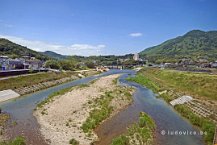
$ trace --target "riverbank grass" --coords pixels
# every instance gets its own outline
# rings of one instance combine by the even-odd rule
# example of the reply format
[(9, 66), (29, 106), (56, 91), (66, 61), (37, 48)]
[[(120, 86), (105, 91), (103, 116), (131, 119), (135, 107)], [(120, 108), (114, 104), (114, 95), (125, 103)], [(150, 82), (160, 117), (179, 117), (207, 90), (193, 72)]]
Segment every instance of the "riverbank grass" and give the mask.
[(74, 88), (70, 87), (67, 87), (69, 88), (65, 88), (63, 89), (58, 91), (51, 94), (46, 98), (44, 100), (37, 104), (37, 108), (35, 109), (40, 108), (41, 108), (45, 105), (55, 100), (53, 99), (57, 96), (63, 95), (68, 92), (72, 90)]
[[(78, 88), (76, 89), (81, 89), (87, 87), (89, 87), (90, 84), (94, 82), (95, 81), (91, 82), (93, 81), (89, 82), (88, 84), (81, 84), (77, 86), (73, 87), (73, 86), (59, 90), (59, 91), (54, 92), (51, 94), (46, 98), (39, 103), (38, 103), (36, 108), (34, 109), (37, 110), (37, 108), (41, 108), (45, 106), (47, 104), (52, 103), (50, 102), (54, 101), (54, 99), (55, 97), (63, 95), (67, 93), (68, 92), (73, 91), (71, 90)], [(45, 112), (44, 114), (46, 114)]]
[(136, 82), (146, 86), (154, 91), (159, 91), (168, 89), (172, 89), (177, 92), (185, 92), (194, 96), (201, 99), (207, 100), (211, 100), (216, 101), (217, 99), (216, 95), (217, 93), (217, 75), (212, 75), (204, 73), (183, 72), (178, 71), (174, 70), (164, 70), (152, 68), (145, 68), (138, 73), (135, 78), (129, 78)]
[(69, 142), (70, 145), (79, 145), (79, 142), (77, 140), (73, 139), (72, 138)]
[(52, 72), (44, 72), (42, 73), (38, 73), (30, 75), (17, 77), (14, 78), (10, 78), (5, 80), (1, 80), (0, 83), (0, 90), (13, 89), (15, 89), (30, 86), (44, 82), (46, 82), (61, 79), (67, 77), (72, 77), (70, 76), (75, 75), (78, 73), (72, 72), (62, 72), (58, 73)]
[(20, 136), (18, 137), (15, 138), (15, 139), (7, 141), (0, 141), (0, 145), (26, 145), (25, 140), (25, 138)]
[[(145, 86), (150, 89), (154, 92), (157, 93), (164, 90), (171, 90), (177, 92), (185, 92), (198, 97), (202, 99), (216, 100), (215, 94), (217, 93), (217, 80), (216, 76), (207, 74), (202, 74), (186, 72), (181, 72), (170, 70), (164, 70), (149, 68), (148, 68), (141, 70), (134, 78), (128, 78), (128, 81), (133, 81), (140, 84)], [(201, 117), (192, 112), (192, 110), (185, 105), (176, 105), (175, 108), (182, 116), (186, 118), (194, 125), (198, 127), (204, 132), (206, 132), (205, 136), (204, 134), (204, 139), (208, 145), (211, 145), (213, 140), (215, 129), (215, 125), (209, 118)], [(175, 98), (174, 96), (167, 93), (162, 94), (158, 96), (161, 97), (168, 103)]]
[(5, 125), (6, 121), (9, 119), (9, 115), (4, 113), (0, 113), (0, 127)]
[(122, 145), (139, 144), (148, 145), (152, 145), (153, 143), (154, 129), (155, 131), (156, 126), (154, 121), (150, 116), (143, 112), (141, 112), (139, 118), (139, 122), (135, 124), (128, 128), (127, 132), (123, 135), (120, 136), (113, 139), (111, 145)]
[(204, 139), (207, 144), (208, 145), (212, 145), (213, 138), (215, 133), (215, 124), (213, 122), (206, 118), (202, 117), (200, 117), (192, 112), (189, 108), (184, 105), (176, 105), (175, 108), (181, 115), (189, 120), (193, 125), (197, 126), (203, 131), (205, 135), (204, 134)]
[[(129, 92), (132, 92), (132, 88), (126, 87), (121, 87), (117, 86), (113, 91), (109, 91), (105, 93), (105, 94), (89, 103), (90, 104), (90, 108), (93, 108), (91, 112), (90, 111), (89, 116), (86, 120), (82, 125), (81, 127), (84, 132), (90, 134), (92, 130), (98, 126), (102, 121), (109, 117), (116, 107), (112, 102), (113, 99), (120, 99), (123, 101), (132, 102), (132, 94)], [(116, 80), (113, 82), (116, 83)]]

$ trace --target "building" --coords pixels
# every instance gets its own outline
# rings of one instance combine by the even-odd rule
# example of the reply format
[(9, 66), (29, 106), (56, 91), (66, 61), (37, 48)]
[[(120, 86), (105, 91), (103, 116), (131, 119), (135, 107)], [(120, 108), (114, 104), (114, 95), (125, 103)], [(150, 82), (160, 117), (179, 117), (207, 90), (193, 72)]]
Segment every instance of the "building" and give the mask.
[(211, 64), (212, 69), (213, 68), (217, 68), (217, 61), (213, 62)]
[(7, 56), (0, 56), (0, 70), (9, 70), (24, 69), (28, 69), (37, 70), (41, 68), (42, 68), (43, 64), (43, 62), (32, 57), (24, 56), (26, 57), (20, 58), (12, 59)]
[(26, 68), (30, 69), (35, 70), (42, 68), (43, 64), (43, 62), (39, 60), (35, 60), (37, 59), (33, 60), (26, 60), (24, 64), (25, 64)]
[(0, 56), (0, 65), (1, 69), (0, 70), (7, 70), (8, 64), (9, 66), (9, 60), (8, 56)]
[(24, 64), (23, 66), (24, 61), (19, 59), (9, 59), (9, 63), (7, 69), (8, 70), (22, 69), (24, 69)]
[(135, 53), (133, 57), (133, 60), (138, 61), (140, 60), (139, 55), (138, 53)]

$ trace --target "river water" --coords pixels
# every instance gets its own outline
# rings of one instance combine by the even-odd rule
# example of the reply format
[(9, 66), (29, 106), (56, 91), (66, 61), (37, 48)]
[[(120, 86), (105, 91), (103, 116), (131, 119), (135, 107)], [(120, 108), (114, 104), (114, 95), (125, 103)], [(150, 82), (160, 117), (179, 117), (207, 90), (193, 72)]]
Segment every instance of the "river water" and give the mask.
[[(154, 119), (157, 126), (155, 137), (155, 144), (172, 145), (204, 145), (201, 135), (169, 135), (166, 133), (170, 130), (170, 134), (174, 131), (196, 131), (197, 134), (199, 131), (191, 125), (188, 121), (184, 119), (171, 107), (162, 100), (157, 98), (155, 94), (150, 90), (136, 83), (126, 81), (125, 79), (130, 75), (131, 76), (135, 75), (135, 71), (129, 70), (111, 70), (96, 76), (93, 76), (77, 80), (63, 84), (41, 91), (21, 97), (17, 99), (4, 102), (0, 104), (3, 111), (9, 113), (12, 117), (10, 121), (12, 122), (6, 128), (6, 135), (8, 138), (12, 138), (16, 136), (21, 135), (25, 137), (28, 145), (47, 145), (44, 139), (41, 135), (39, 131), (39, 125), (36, 120), (32, 113), (33, 113), (36, 104), (46, 98), (48, 95), (61, 89), (78, 85), (87, 83), (93, 80), (107, 75), (123, 73), (119, 80), (120, 85), (126, 85), (135, 87), (136, 91), (133, 96), (134, 102), (128, 107), (120, 112), (116, 115), (109, 119), (104, 122), (98, 127), (95, 130), (100, 139), (100, 141), (96, 144), (105, 145), (111, 143), (112, 138), (125, 132), (127, 127), (134, 123), (138, 121), (139, 112), (143, 111), (150, 115)], [(162, 130), (166, 131), (165, 132), (165, 136), (161, 134)]]

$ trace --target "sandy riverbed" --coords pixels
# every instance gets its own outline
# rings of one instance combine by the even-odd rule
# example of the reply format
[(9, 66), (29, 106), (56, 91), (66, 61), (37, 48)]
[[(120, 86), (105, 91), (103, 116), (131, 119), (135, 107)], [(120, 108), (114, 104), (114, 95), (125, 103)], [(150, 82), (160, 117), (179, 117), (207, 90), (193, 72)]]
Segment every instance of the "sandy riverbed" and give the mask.
[[(38, 109), (34, 113), (38, 121), (41, 126), (40, 130), (42, 134), (49, 143), (53, 145), (69, 145), (69, 140), (73, 138), (77, 140), (82, 145), (86, 145), (97, 139), (97, 135), (95, 134), (87, 138), (87, 134), (83, 133), (83, 131), (80, 127), (85, 121), (88, 117), (91, 109), (88, 105), (88, 101), (93, 100), (100, 97), (108, 91), (111, 91), (118, 86), (113, 81), (121, 75), (111, 75), (109, 76), (103, 77), (90, 84), (89, 86), (83, 87), (76, 87), (71, 91), (61, 96), (56, 97), (54, 101), (46, 105), (42, 108)], [(117, 106), (115, 110), (116, 112), (124, 107), (130, 103), (130, 101), (115, 98), (112, 104)], [(43, 109), (46, 114), (42, 115)], [(66, 124), (70, 121), (70, 126)], [(114, 112), (111, 114), (113, 115), (116, 113)]]

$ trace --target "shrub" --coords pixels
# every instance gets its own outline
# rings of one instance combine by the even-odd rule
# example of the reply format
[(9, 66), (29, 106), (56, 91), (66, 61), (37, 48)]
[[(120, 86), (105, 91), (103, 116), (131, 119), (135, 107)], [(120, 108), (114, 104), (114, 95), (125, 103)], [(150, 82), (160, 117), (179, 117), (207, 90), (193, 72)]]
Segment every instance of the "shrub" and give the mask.
[(114, 139), (113, 140), (111, 144), (112, 145), (129, 145), (129, 140), (126, 136), (122, 135)]
[(69, 142), (69, 144), (74, 145), (79, 145), (79, 142), (77, 140), (73, 139), (72, 138)]
[(0, 145), (26, 145), (25, 140), (25, 138), (20, 136), (18, 137), (15, 138), (15, 139), (7, 141), (0, 142)]
[(134, 124), (129, 128), (128, 129), (125, 135), (122, 135), (113, 139), (111, 145), (127, 145), (132, 144), (133, 141), (135, 144), (135, 140), (136, 140), (141, 144), (152, 144), (153, 140), (153, 136), (154, 130), (156, 127), (155, 123), (153, 119), (143, 112), (141, 112), (139, 118), (139, 122), (138, 124)]

